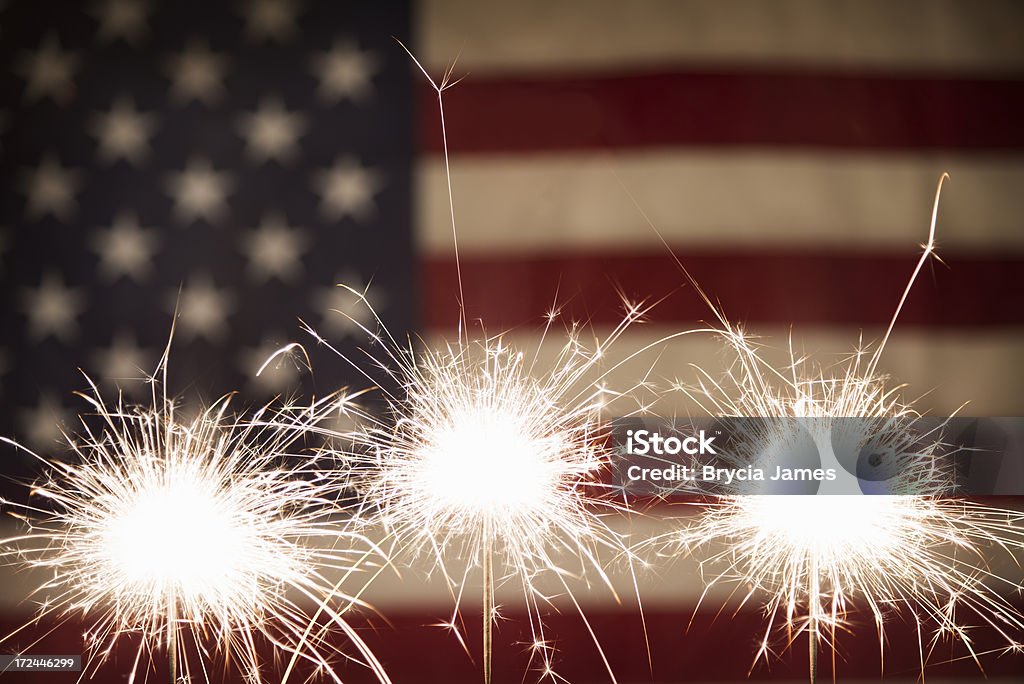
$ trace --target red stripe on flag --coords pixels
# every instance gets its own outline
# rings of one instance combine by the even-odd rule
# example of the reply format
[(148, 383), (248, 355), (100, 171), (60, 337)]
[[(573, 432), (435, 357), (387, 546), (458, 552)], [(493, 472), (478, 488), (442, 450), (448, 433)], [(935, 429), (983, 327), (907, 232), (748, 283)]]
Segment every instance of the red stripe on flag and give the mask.
[[(786, 251), (754, 248), (734, 251), (690, 250), (676, 252), (697, 281), (720, 302), (726, 315), (733, 321), (768, 324), (830, 324), (868, 327), (887, 323), (913, 269), (912, 255)], [(708, 308), (693, 291), (684, 291), (684, 278), (666, 253), (573, 253), (517, 257), (473, 256), (461, 260), (467, 319), (482, 319), (492, 332), (538, 323), (551, 308), (557, 293), (563, 317), (599, 325), (616, 324), (623, 315), (618, 290), (632, 297), (657, 298), (672, 294), (652, 310), (649, 319), (658, 323), (687, 324), (712, 318)], [(1024, 325), (1024, 256), (941, 255), (947, 266), (933, 261), (922, 274), (901, 315), (901, 326), (994, 327)], [(430, 257), (421, 263), (421, 310), (426, 328), (452, 328), (458, 323), (458, 282), (455, 261), (449, 257)]]
[[(768, 624), (754, 602), (738, 611), (735, 603), (721, 613), (711, 604), (695, 613), (684, 605), (675, 610), (649, 605), (645, 613), (651, 656), (650, 666), (640, 615), (635, 609), (587, 611), (587, 615), (619, 682), (747, 681), (778, 680), (807, 681), (807, 635), (798, 636), (791, 651), (785, 652), (786, 634), (781, 630), (773, 630), (770, 642), (778, 653), (750, 668)], [(480, 646), (478, 605), (464, 604), (465, 635), (473, 660), (449, 631), (432, 626), (450, 617), (445, 607), (400, 613), (384, 610), (385, 616), (374, 619), (372, 632), (360, 616), (347, 615), (383, 664), (393, 682), (436, 684), (476, 683), (480, 681), (479, 656)], [(545, 636), (558, 651), (553, 662), (558, 673), (574, 682), (609, 682), (608, 675), (585, 625), (571, 607), (560, 614), (545, 615)], [(882, 671), (879, 641), (870, 613), (852, 614), (848, 630), (840, 635), (835, 660), (838, 681), (878, 679)], [(931, 653), (928, 678), (984, 681), (985, 675), (992, 678), (1018, 676), (1024, 666), (1024, 654), (983, 655), (984, 674), (971, 659), (963, 645), (945, 640)], [(521, 682), (526, 667), (532, 637), (526, 617), (507, 605), (495, 627), (494, 670), (502, 682)], [(913, 622), (890, 613), (886, 635), (884, 680), (913, 682), (919, 674), (917, 633)], [(24, 644), (42, 636), (32, 653), (81, 653), (83, 624), (72, 621), (50, 633), (45, 623), (25, 633)], [(137, 643), (127, 634), (93, 681), (119, 682), (130, 669)], [(971, 630), (975, 650), (981, 654), (1006, 645), (991, 628)], [(372, 674), (349, 663), (339, 663), (337, 672), (347, 684), (374, 684)], [(268, 665), (265, 679), (273, 681), (275, 653), (264, 641), (257, 641), (257, 653)], [(832, 653), (824, 645), (818, 662), (821, 681), (832, 680)], [(234, 673), (222, 677), (223, 663), (216, 658), (206, 666), (213, 669), (213, 682), (241, 682)], [(156, 653), (153, 660), (157, 682), (166, 677), (165, 653)], [(38, 676), (4, 675), (4, 681), (38, 681)], [(47, 681), (74, 682), (74, 675), (49, 674)], [(10, 616), (0, 624), (7, 634), (19, 625)], [(345, 636), (335, 629), (328, 638), (344, 648)], [(307, 667), (300, 665), (295, 681), (306, 681)], [(143, 659), (142, 672), (151, 664)]]
[[(833, 72), (664, 72), (613, 76), (575, 76), (468, 78), (445, 93), (445, 110), (452, 153), (506, 153), (670, 146), (803, 146), (848, 149), (999, 149), (1024, 148), (1024, 80), (909, 77)], [(421, 143), (428, 153), (442, 150), (435, 93), (427, 86), (421, 90)]]

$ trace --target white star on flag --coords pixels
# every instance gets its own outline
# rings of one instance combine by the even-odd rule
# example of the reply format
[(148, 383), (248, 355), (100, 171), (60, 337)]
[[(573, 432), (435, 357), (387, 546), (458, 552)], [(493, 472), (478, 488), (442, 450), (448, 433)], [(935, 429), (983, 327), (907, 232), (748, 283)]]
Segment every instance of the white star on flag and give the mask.
[(284, 281), (291, 281), (301, 274), (301, 258), (310, 245), (309, 237), (301, 229), (288, 226), (283, 215), (271, 214), (265, 216), (260, 226), (244, 236), (242, 248), (248, 260), (248, 274), (257, 281), (262, 283), (274, 278)]
[(50, 33), (36, 51), (23, 56), (18, 65), (18, 71), (26, 81), (24, 100), (29, 103), (48, 98), (61, 105), (68, 103), (74, 91), (74, 76), (80, 60), (74, 53), (62, 51), (58, 36)]
[(33, 340), (40, 341), (49, 337), (53, 337), (65, 343), (72, 342), (78, 333), (78, 317), (85, 309), (85, 296), (79, 289), (66, 286), (60, 276), (52, 271), (43, 276), (39, 287), (26, 289), (22, 294), (23, 311), (26, 315), (29, 335)]
[(111, 282), (125, 276), (136, 282), (140, 282), (149, 276), (153, 269), (152, 260), (157, 252), (159, 239), (157, 229), (140, 227), (136, 214), (124, 211), (118, 214), (113, 224), (109, 229), (97, 231), (93, 236), (92, 243), (94, 251), (100, 256), (99, 272)]
[(22, 186), (27, 199), (26, 214), (29, 219), (36, 220), (51, 216), (65, 223), (73, 217), (77, 209), (76, 193), (81, 186), (79, 171), (63, 167), (55, 155), (47, 154), (41, 160), (39, 166), (26, 172), (24, 176)]
[(305, 117), (298, 113), (286, 111), (280, 98), (266, 98), (261, 101), (256, 111), (242, 115), (239, 127), (246, 140), (248, 155), (260, 164), (272, 160), (283, 163), (294, 158), (298, 150), (298, 140), (306, 130)]
[(321, 197), (320, 211), (330, 220), (337, 221), (349, 216), (360, 221), (364, 221), (371, 217), (375, 210), (374, 196), (384, 185), (380, 172), (362, 165), (352, 157), (345, 157), (336, 161), (331, 168), (318, 172), (314, 179), (314, 185)]
[(228, 172), (214, 170), (208, 159), (195, 159), (190, 161), (183, 171), (171, 174), (167, 184), (168, 189), (175, 202), (175, 212), (180, 220), (191, 223), (201, 219), (212, 223), (217, 221), (227, 209), (226, 196), (234, 185)]
[(138, 166), (149, 154), (149, 141), (156, 127), (156, 115), (138, 111), (131, 98), (122, 96), (116, 99), (108, 112), (97, 114), (92, 120), (91, 131), (98, 141), (98, 157), (103, 162), (109, 164), (121, 159)]
[(33, 408), (21, 411), (21, 421), (22, 431), (28, 443), (37, 449), (42, 450), (54, 449), (58, 442), (63, 441), (62, 428), (66, 428), (71, 418), (71, 413), (54, 397), (50, 394), (44, 394), (37, 405)]
[(211, 51), (205, 43), (194, 41), (187, 46), (183, 52), (167, 59), (167, 70), (171, 79), (171, 93), (173, 98), (182, 105), (193, 101), (199, 101), (209, 106), (215, 104), (224, 94), (224, 80), (227, 68), (226, 58)]
[(335, 42), (332, 48), (313, 57), (311, 66), (319, 81), (318, 94), (324, 101), (334, 104), (343, 100), (358, 101), (365, 101), (372, 92), (372, 76), (379, 69), (376, 57), (371, 52), (360, 50), (351, 39)]
[(296, 3), (289, 0), (251, 0), (244, 12), (246, 36), (251, 40), (256, 41), (266, 40), (284, 43), (296, 35), (298, 31), (297, 16), (299, 8)]
[(178, 301), (178, 329), (186, 340), (202, 338), (212, 342), (221, 338), (227, 333), (228, 327), (227, 320), (233, 310), (233, 299), (228, 288), (218, 288), (208, 276), (200, 275), (189, 280), (181, 290), (180, 298), (174, 297), (171, 302)]
[(149, 32), (148, 17), (151, 8), (150, 3), (145, 0), (103, 0), (94, 8), (93, 15), (98, 20), (97, 37), (101, 42), (112, 42), (120, 39), (130, 44), (138, 45)]

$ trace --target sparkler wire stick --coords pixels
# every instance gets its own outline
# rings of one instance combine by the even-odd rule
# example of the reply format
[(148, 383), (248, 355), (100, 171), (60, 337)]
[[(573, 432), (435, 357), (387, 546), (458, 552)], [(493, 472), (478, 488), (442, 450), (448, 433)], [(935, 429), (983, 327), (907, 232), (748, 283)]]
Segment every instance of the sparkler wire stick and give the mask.
[[(809, 664), (809, 678), (810, 684), (815, 684), (817, 675), (818, 665), (818, 625), (816, 617), (811, 617), (808, 626), (808, 642)], [(816, 568), (811, 572), (817, 572)]]
[(482, 546), (483, 617), (482, 624), (483, 664), (484, 684), (491, 684), (492, 676), (492, 656), (494, 607), (493, 548), (493, 544), (489, 523), (486, 523), (484, 531), (484, 540)]
[(175, 602), (169, 599), (167, 609), (168, 651), (169, 671), (170, 675), (169, 679), (171, 684), (177, 684), (177, 635)]

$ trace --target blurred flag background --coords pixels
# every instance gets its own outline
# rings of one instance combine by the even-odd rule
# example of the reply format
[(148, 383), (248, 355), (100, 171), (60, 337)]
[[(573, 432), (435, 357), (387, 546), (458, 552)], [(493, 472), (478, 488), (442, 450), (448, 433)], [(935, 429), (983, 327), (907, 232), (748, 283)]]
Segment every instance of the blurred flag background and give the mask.
[[(192, 402), (239, 389), (241, 405), (260, 403), (280, 393), (321, 393), (359, 380), (337, 357), (313, 351), (314, 373), (286, 361), (254, 376), (269, 353), (288, 341), (313, 342), (298, 329), (300, 317), (347, 353), (367, 342), (339, 310), (364, 321), (368, 312), (335, 283), (361, 287), (396, 337), (414, 333), (432, 341), (454, 334), (458, 291), (436, 96), (394, 40), (401, 39), (438, 78), (455, 58), (454, 76), (466, 76), (445, 98), (466, 315), (529, 347), (551, 306), (601, 332), (621, 317), (620, 297), (664, 299), (615, 351), (617, 357), (709, 316), (643, 214), (730, 317), (784, 347), (791, 332), (797, 348), (825, 365), (878, 336), (891, 315), (926, 236), (935, 183), (943, 170), (952, 174), (939, 215), (939, 255), (920, 279), (882, 362), (930, 412), (1013, 416), (1024, 412), (1024, 5), (1010, 1), (654, 1), (386, 2), (102, 0), (84, 3), (7, 0), (0, 19), (0, 430), (45, 453), (59, 454), (59, 428), (74, 430), (85, 372), (104, 389), (140, 399), (179, 309), (170, 369), (172, 390)], [(713, 601), (693, 614), (701, 588), (693, 563), (681, 561), (641, 577), (651, 637), (650, 663), (634, 601), (617, 604), (596, 588), (584, 603), (621, 679), (632, 682), (745, 680), (763, 627), (755, 606), (717, 615)], [(368, 638), (400, 682), (476, 682), (475, 667), (453, 637), (430, 625), (447, 617), (447, 593), (412, 574), (383, 580), (370, 596), (380, 613)], [(550, 617), (565, 674), (577, 682), (604, 681), (603, 668), (580, 620), (569, 611)], [(690, 380), (690, 362), (718, 369), (724, 360), (714, 339), (692, 339), (664, 348), (651, 377)], [(844, 642), (836, 660), (843, 681), (880, 673), (877, 638), (869, 630)], [(499, 625), (497, 670), (519, 679), (529, 638), (512, 620)], [(894, 631), (886, 668), (889, 679), (915, 678), (917, 643), (909, 625)], [(933, 653), (935, 681), (982, 677), (961, 648)], [(17, 625), (33, 610), (23, 577), (4, 577), (3, 623)], [(801, 679), (806, 665), (801, 649), (753, 667), (754, 679)], [(31, 461), (5, 448), (3, 496), (25, 497), (19, 482), (34, 476)], [(1024, 662), (1019, 655), (985, 660), (989, 673), (1018, 682)], [(613, 374), (608, 384), (629, 386), (656, 361), (647, 356)], [(75, 653), (75, 625), (47, 638)], [(664, 528), (658, 520), (645, 520), (637, 532)], [(97, 681), (122, 681), (112, 666)], [(686, 409), (681, 399), (667, 401), (663, 411)]]

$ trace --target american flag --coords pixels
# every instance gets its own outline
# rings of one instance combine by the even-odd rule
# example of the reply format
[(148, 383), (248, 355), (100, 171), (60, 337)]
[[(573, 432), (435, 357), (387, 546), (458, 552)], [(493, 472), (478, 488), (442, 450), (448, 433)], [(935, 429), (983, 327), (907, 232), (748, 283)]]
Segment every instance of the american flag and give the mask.
[[(12, 3), (2, 14), (3, 190), (3, 279), (4, 431), (38, 448), (53, 449), (60, 423), (73, 428), (76, 407), (70, 392), (85, 385), (80, 369), (109, 390), (118, 386), (131, 396), (147, 390), (142, 378), (155, 367), (178, 309), (171, 373), (173, 389), (209, 400), (236, 388), (251, 402), (300, 388), (304, 374), (292, 364), (279, 364), (257, 377), (256, 371), (273, 350), (300, 336), (299, 317), (345, 347), (356, 327), (331, 309), (362, 315), (353, 298), (334, 286), (341, 281), (363, 290), (391, 328), (404, 335), (413, 323), (411, 184), (413, 151), (412, 82), (407, 60), (391, 38), (409, 34), (409, 8), (402, 3), (345, 7), (274, 2), (161, 4), (113, 1), (77, 8), (64, 3)], [(326, 363), (317, 369), (317, 381), (329, 385), (344, 381), (340, 363)]]
[[(845, 0), (518, 1), (318, 2), (311, 0), (205, 2), (9, 0), (0, 13), (0, 430), (42, 451), (56, 451), (60, 425), (74, 430), (83, 370), (104, 388), (136, 396), (155, 365), (178, 309), (170, 371), (173, 391), (206, 401), (236, 388), (246, 403), (358, 382), (336, 357), (314, 355), (314, 375), (286, 363), (254, 376), (270, 351), (292, 340), (308, 343), (296, 320), (306, 321), (347, 352), (366, 342), (338, 311), (366, 314), (337, 282), (363, 289), (397, 338), (415, 332), (431, 343), (452, 335), (458, 319), (457, 284), (436, 98), (394, 39), (398, 38), (438, 76), (453, 61), (462, 82), (444, 94), (467, 316), (528, 345), (557, 296), (565, 317), (603, 328), (620, 317), (619, 294), (665, 300), (615, 350), (621, 356), (709, 315), (683, 280), (644, 214), (728, 315), (782, 346), (791, 332), (803, 350), (826, 363), (879, 334), (893, 310), (926, 234), (934, 184), (943, 170), (951, 174), (939, 218), (940, 257), (914, 290), (883, 363), (933, 412), (1010, 416), (1024, 412), (1024, 154), (1024, 7), (1016, 2)], [(761, 620), (753, 606), (730, 617), (703, 611), (684, 635), (701, 587), (693, 565), (683, 561), (643, 581), (653, 648), (650, 668), (635, 607), (589, 596), (588, 611), (624, 681), (728, 680), (746, 678)], [(399, 682), (475, 681), (474, 665), (448, 633), (426, 626), (445, 617), (447, 592), (406, 578), (382, 581), (370, 599), (393, 623), (369, 638)], [(603, 668), (578, 620), (552, 615), (565, 674), (577, 682), (602, 681)], [(718, 343), (695, 338), (664, 349), (655, 375), (685, 378), (690, 363), (720, 367)], [(878, 675), (877, 642), (865, 637), (846, 645), (837, 668), (843, 678)], [(522, 636), (513, 621), (500, 626), (496, 668), (521, 676)], [(914, 679), (916, 643), (908, 630), (888, 648), (887, 674)], [(806, 664), (797, 654), (756, 667), (753, 678), (800, 678)], [(3, 621), (18, 624), (31, 608), (12, 578)], [(991, 674), (1019, 681), (1020, 656), (986, 662)], [(955, 661), (935, 670), (956, 680), (982, 676), (972, 663)], [(5, 450), (4, 476), (31, 477), (27, 459)], [(651, 362), (621, 368), (608, 382), (630, 387)]]

